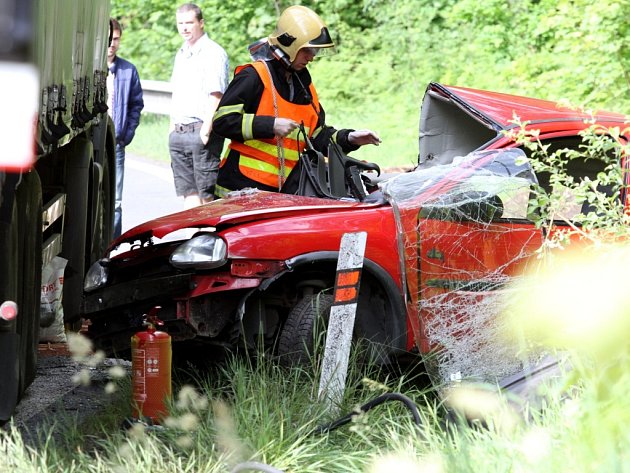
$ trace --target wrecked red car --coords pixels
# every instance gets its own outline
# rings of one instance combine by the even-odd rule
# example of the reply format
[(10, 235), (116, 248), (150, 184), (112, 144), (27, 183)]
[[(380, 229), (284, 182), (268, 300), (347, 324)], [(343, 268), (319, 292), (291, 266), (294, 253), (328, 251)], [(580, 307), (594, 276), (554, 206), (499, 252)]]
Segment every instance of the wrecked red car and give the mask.
[[(89, 336), (105, 351), (123, 353), (129, 349), (130, 336), (142, 328), (143, 317), (153, 306), (162, 306), (159, 315), (175, 343), (201, 351), (212, 346), (229, 348), (262, 346), (276, 354), (293, 356), (310, 346), (314, 324), (331, 306), (340, 241), (343, 233), (367, 231), (367, 242), (354, 332), (355, 338), (367, 340), (380, 360), (413, 350), (425, 354), (440, 345), (448, 353), (439, 364), (437, 376), (446, 380), (474, 376), (484, 377), (488, 350), (470, 340), (481, 313), (489, 319), (498, 309), (497, 297), (510, 279), (519, 272), (542, 243), (543, 235), (529, 217), (528, 202), (532, 185), (548, 186), (544, 176), (536, 176), (525, 153), (503, 132), (512, 128), (515, 114), (531, 129), (540, 130), (539, 138), (544, 144), (577, 149), (580, 131), (588, 126), (584, 113), (541, 100), (431, 83), (427, 89), (421, 109), (418, 169), (392, 176), (376, 176), (379, 167), (330, 152), (328, 159), (306, 153), (290, 194), (245, 190), (206, 205), (150, 221), (131, 229), (111, 244), (109, 252), (122, 245), (131, 245), (129, 250), (105, 257), (93, 265), (85, 282), (83, 316), (90, 321)], [(571, 168), (577, 179), (596, 175), (601, 169), (596, 161), (584, 160)], [(603, 112), (595, 117), (604, 126), (623, 126), (625, 115)], [(168, 240), (169, 235), (183, 229), (196, 229), (194, 236), (183, 240)], [(492, 375), (508, 375), (513, 367), (506, 365)]]

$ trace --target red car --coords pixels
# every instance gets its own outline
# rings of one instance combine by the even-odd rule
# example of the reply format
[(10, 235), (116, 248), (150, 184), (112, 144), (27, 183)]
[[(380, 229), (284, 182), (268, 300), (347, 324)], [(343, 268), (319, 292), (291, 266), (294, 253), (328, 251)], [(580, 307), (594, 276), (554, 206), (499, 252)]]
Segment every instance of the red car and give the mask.
[[(125, 352), (132, 334), (142, 328), (142, 317), (154, 306), (162, 306), (159, 314), (175, 343), (201, 350), (212, 345), (230, 348), (264, 345), (278, 355), (301, 355), (310, 344), (315, 321), (330, 308), (340, 241), (344, 232), (368, 232), (354, 336), (367, 340), (381, 359), (412, 351), (426, 353), (438, 345), (444, 349), (437, 373), (443, 380), (473, 376), (488, 377), (487, 341), (474, 341), (475, 325), (487, 325), (499, 308), (498, 296), (541, 244), (543, 235), (528, 217), (528, 201), (533, 184), (547, 185), (544, 176), (536, 176), (523, 152), (502, 132), (516, 126), (511, 122), (515, 114), (531, 129), (540, 130), (540, 140), (553, 146), (575, 148), (581, 141), (578, 133), (588, 126), (583, 113), (542, 100), (430, 83), (421, 110), (419, 168), (376, 182), (375, 166), (345, 158), (324, 160), (314, 155), (304, 157), (302, 174), (296, 177), (292, 194), (246, 190), (203, 206), (155, 219), (133, 228), (112, 243), (110, 250), (129, 242), (131, 250), (104, 258), (93, 266), (85, 282), (83, 316), (91, 321), (88, 334), (107, 352)], [(573, 170), (577, 178), (594, 175), (602, 169), (596, 160), (582, 160)], [(623, 127), (625, 115), (604, 112), (596, 116), (601, 125)], [(197, 235), (182, 241), (160, 241), (170, 233), (187, 228), (198, 228)], [(513, 369), (505, 363), (499, 370), (492, 368), (492, 375), (506, 375)]]

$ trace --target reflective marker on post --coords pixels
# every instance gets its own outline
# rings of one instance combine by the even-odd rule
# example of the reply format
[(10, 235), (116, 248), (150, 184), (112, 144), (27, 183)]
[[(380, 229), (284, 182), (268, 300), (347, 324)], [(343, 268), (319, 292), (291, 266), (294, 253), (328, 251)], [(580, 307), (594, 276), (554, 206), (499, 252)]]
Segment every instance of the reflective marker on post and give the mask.
[(319, 399), (328, 402), (332, 408), (342, 401), (345, 385), (353, 330), (358, 298), (361, 273), (367, 237), (367, 232), (347, 233), (342, 236), (337, 267), (337, 273), (334, 296), (334, 300), (329, 319), (319, 387)]
[(361, 268), (356, 269), (344, 270), (343, 271), (338, 268), (334, 297), (334, 304), (339, 304), (343, 303), (348, 304), (357, 302), (360, 278), (361, 272)]

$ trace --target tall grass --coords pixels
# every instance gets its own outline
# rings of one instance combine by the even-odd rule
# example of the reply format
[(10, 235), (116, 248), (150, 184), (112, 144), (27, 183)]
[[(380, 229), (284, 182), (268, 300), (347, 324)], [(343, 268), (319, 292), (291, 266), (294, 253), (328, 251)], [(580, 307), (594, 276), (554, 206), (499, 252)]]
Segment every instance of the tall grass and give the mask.
[(629, 471), (630, 434), (618, 421), (625, 411), (625, 394), (630, 386), (629, 375), (616, 379), (612, 391), (621, 397), (602, 397), (595, 385), (586, 385), (570, 397), (549, 396), (543, 415), (533, 412), (528, 421), (513, 418), (511, 422), (487, 412), (486, 426), (448, 423), (443, 406), (438, 399), (412, 379), (390, 375), (374, 368), (350, 368), (348, 386), (341, 411), (348, 412), (385, 391), (402, 391), (419, 405), (422, 426), (416, 427), (409, 412), (399, 403), (385, 404), (356, 416), (351, 423), (325, 434), (312, 433), (316, 427), (331, 420), (331, 414), (314, 397), (317, 390), (317, 374), (310, 368), (285, 368), (265, 359), (250, 360), (234, 357), (221, 366), (187, 381), (190, 385), (181, 389), (172, 406), (171, 415), (161, 428), (147, 429), (137, 426), (128, 431), (116, 427), (131, 409), (120, 409), (120, 404), (130, 397), (128, 382), (120, 389), (124, 395), (113, 414), (120, 422), (112, 423), (111, 418), (91, 419), (88, 425), (67, 425), (43, 432), (46, 443), (38, 448), (27, 447), (16, 429), (0, 434), (0, 471), (7, 472), (227, 472), (243, 461), (261, 462), (287, 472), (452, 472), (467, 471), (504, 472)]

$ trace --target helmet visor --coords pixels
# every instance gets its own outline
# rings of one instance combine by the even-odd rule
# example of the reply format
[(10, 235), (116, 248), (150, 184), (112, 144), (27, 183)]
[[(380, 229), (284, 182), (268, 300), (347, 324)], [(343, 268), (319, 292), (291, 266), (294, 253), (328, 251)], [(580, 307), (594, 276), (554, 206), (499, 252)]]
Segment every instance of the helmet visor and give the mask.
[(331, 47), (335, 45), (334, 44), (327, 27), (325, 26), (321, 28), (319, 36), (310, 40), (307, 45), (323, 48)]
[(330, 56), (336, 54), (336, 48), (333, 46), (323, 47), (305, 46), (299, 50), (303, 50), (314, 57), (321, 57)]
[(323, 26), (320, 31), (320, 34), (316, 37), (310, 40), (306, 43), (300, 49), (308, 50), (308, 52), (314, 56), (327, 56), (331, 55), (335, 53), (334, 43), (329, 33), (327, 27)]

